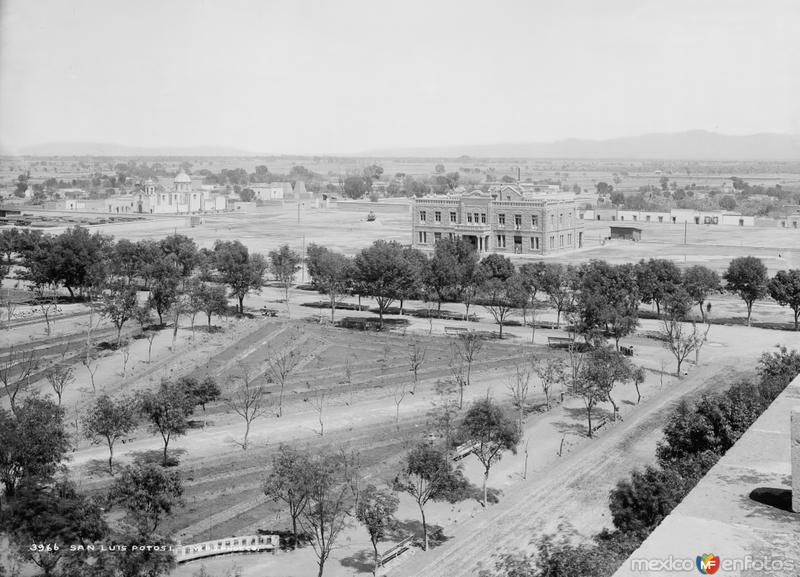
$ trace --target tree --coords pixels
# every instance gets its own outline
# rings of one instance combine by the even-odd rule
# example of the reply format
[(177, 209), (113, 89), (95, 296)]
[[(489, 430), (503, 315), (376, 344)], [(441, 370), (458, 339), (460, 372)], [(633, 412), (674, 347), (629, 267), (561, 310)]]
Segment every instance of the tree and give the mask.
[(292, 447), (282, 444), (272, 458), (272, 465), (270, 473), (264, 481), (263, 490), (266, 495), (276, 501), (283, 501), (288, 507), (292, 522), (293, 546), (296, 547), (298, 542), (297, 523), (307, 504), (311, 482), (310, 476), (312, 472), (311, 459), (308, 453), (299, 451)]
[(317, 455), (311, 458), (310, 473), (308, 477), (308, 501), (300, 517), (300, 524), (312, 537), (311, 543), (318, 560), (318, 577), (322, 577), (325, 565), (346, 522), (353, 505), (352, 478), (354, 462), (353, 457), (341, 453), (330, 455)]
[(466, 483), (460, 471), (454, 469), (449, 458), (445, 452), (427, 443), (420, 443), (409, 452), (405, 459), (402, 470), (395, 479), (393, 486), (396, 491), (405, 492), (415, 499), (420, 510), (423, 529), (423, 549), (428, 550), (428, 533), (424, 507), (430, 501), (453, 500)]
[(715, 293), (721, 292), (721, 281), (719, 275), (714, 271), (702, 265), (696, 265), (684, 270), (682, 277), (682, 286), (694, 301), (699, 305), (702, 321), (705, 322), (705, 310), (704, 306), (706, 301), (709, 296)]
[(789, 306), (792, 310), (794, 314), (794, 331), (800, 330), (798, 323), (800, 316), (800, 268), (787, 271), (779, 271), (769, 282), (768, 287), (770, 295), (777, 303), (783, 306)]
[(371, 296), (377, 301), (380, 320), (380, 327), (383, 328), (383, 315), (398, 295), (399, 288), (405, 277), (405, 260), (403, 256), (403, 247), (396, 241), (377, 240), (369, 247), (362, 250), (354, 259), (355, 278), (363, 285), (364, 294)]
[(736, 208), (737, 204), (735, 198), (731, 195), (725, 195), (718, 200), (719, 204), (721, 208), (728, 211), (732, 211)]
[(301, 359), (290, 341), (284, 349), (276, 353), (272, 354), (268, 351), (267, 361), (267, 376), (268, 382), (273, 382), (278, 384), (280, 388), (279, 394), (278, 411), (278, 417), (282, 417), (282, 402), (286, 383), (289, 377)]
[(200, 283), (197, 294), (199, 309), (206, 314), (208, 328), (211, 328), (212, 315), (222, 315), (226, 313), (228, 304), (227, 298), (224, 287), (218, 284), (206, 283)]
[(15, 350), (11, 347), (8, 353), (0, 361), (0, 378), (9, 401), (10, 408), (12, 413), (16, 413), (17, 407), (16, 401), (19, 393), (24, 391), (30, 385), (30, 376), (37, 366), (36, 358), (33, 351)]
[(456, 352), (466, 365), (465, 385), (470, 387), (471, 381), (471, 372), (472, 366), (483, 347), (484, 341), (482, 337), (477, 333), (473, 332), (459, 334), (456, 341)]
[(269, 265), (270, 271), (283, 288), (286, 303), (288, 309), (289, 299), (289, 291), (295, 279), (296, 273), (300, 270), (302, 258), (302, 255), (290, 249), (287, 243), (277, 249), (269, 252)]
[(488, 398), (476, 400), (467, 412), (461, 426), (461, 436), (474, 444), (474, 453), (484, 467), (483, 490), (483, 506), (487, 507), (487, 484), (490, 468), (501, 459), (503, 451), (510, 450), (516, 454), (516, 447), (521, 438), (521, 429), (517, 427), (513, 420), (506, 416), (501, 407)]
[[(65, 479), (60, 479), (54, 483), (45, 485), (26, 484), (21, 487), (3, 514), (3, 528), (9, 539), (9, 545), (13, 545), (22, 559), (31, 562), (43, 571), (43, 575), (90, 575), (98, 560), (95, 555), (87, 550), (94, 546), (99, 549), (98, 544), (108, 535), (108, 528), (103, 516), (102, 510), (97, 502), (79, 493), (73, 483)], [(54, 544), (41, 550), (31, 544)]]
[(5, 498), (10, 499), (14, 497), (17, 488), (24, 482), (46, 481), (52, 477), (69, 448), (69, 439), (64, 427), (64, 410), (52, 401), (33, 395), (24, 399), (13, 414), (0, 408), (0, 454), (0, 482), (3, 486)]
[(174, 509), (182, 505), (183, 488), (179, 473), (175, 471), (166, 471), (156, 465), (139, 463), (133, 466), (126, 466), (110, 490), (109, 499), (112, 503), (122, 506), (126, 511), (126, 520), (136, 531), (139, 536), (146, 539), (155, 535), (165, 518), (172, 515)]
[(566, 382), (566, 366), (561, 358), (550, 357), (543, 360), (539, 360), (532, 362), (532, 366), (533, 370), (540, 379), (542, 391), (545, 395), (547, 411), (551, 409), (551, 398), (553, 387), (557, 384)]
[(307, 263), (309, 275), (315, 288), (322, 294), (327, 294), (329, 298), (331, 311), (331, 322), (333, 322), (337, 303), (342, 295), (346, 294), (353, 273), (351, 260), (342, 254), (312, 243), (307, 250), (308, 259)]
[(113, 449), (115, 442), (126, 435), (137, 426), (138, 417), (136, 404), (130, 399), (123, 398), (119, 402), (115, 402), (106, 395), (100, 395), (87, 413), (83, 417), (84, 434), (95, 442), (99, 437), (105, 440), (109, 449), (109, 473), (113, 475)]
[(193, 377), (182, 377), (175, 383), (178, 387), (182, 388), (185, 394), (190, 400), (192, 406), (200, 405), (205, 414), (206, 408), (206, 404), (218, 400), (221, 395), (221, 391), (214, 378), (208, 375), (201, 380)]
[(670, 468), (664, 469), (648, 465), (644, 470), (634, 470), (629, 479), (620, 480), (609, 495), (609, 505), (614, 525), (618, 530), (628, 533), (637, 533), (644, 536), (650, 533), (681, 501), (691, 487), (678, 472)]
[(522, 368), (519, 364), (515, 364), (515, 374), (509, 382), (507, 386), (512, 404), (518, 413), (517, 426), (520, 432), (523, 432), (524, 420), (529, 393), (530, 379), (530, 372)]
[(101, 315), (110, 319), (117, 330), (117, 335), (116, 346), (120, 346), (122, 329), (125, 323), (136, 315), (137, 307), (137, 300), (135, 288), (121, 283), (115, 283), (110, 288), (110, 292), (103, 295), (103, 299), (101, 307)]
[(466, 313), (468, 317), (471, 299), (463, 297), (477, 285), (478, 254), (468, 241), (461, 238), (453, 239), (443, 238), (435, 244), (433, 256), (430, 260), (425, 275), (424, 284), (430, 287), (437, 296), (438, 310), (441, 310), (441, 303), (450, 300), (460, 301), (464, 303), (466, 308)]
[(256, 194), (251, 188), (244, 188), (239, 191), (239, 196), (241, 201), (246, 202), (251, 202), (255, 198)]
[(513, 275), (505, 279), (498, 277), (490, 277), (480, 285), (478, 293), (478, 303), (489, 311), (495, 321), (499, 326), (499, 338), (503, 339), (503, 328), (505, 322), (512, 311), (523, 306), (528, 299), (528, 294), (524, 287), (521, 279), (517, 274)]
[(197, 265), (199, 260), (198, 248), (194, 240), (185, 235), (179, 234), (172, 234), (160, 240), (159, 244), (164, 260), (172, 264), (178, 276), (185, 279), (191, 276), (192, 272)]
[(231, 287), (231, 296), (235, 296), (238, 300), (240, 314), (243, 314), (243, 300), (250, 291), (259, 291), (263, 285), (263, 277), (267, 267), (267, 262), (262, 255), (255, 253), (251, 255), (246, 247), (238, 241), (217, 241), (214, 246), (214, 252), (216, 256), (216, 267), (222, 276), (224, 283)]
[(667, 301), (665, 308), (665, 314), (662, 320), (663, 324), (661, 334), (664, 345), (673, 355), (677, 361), (676, 374), (680, 378), (682, 365), (692, 352), (699, 350), (706, 338), (710, 324), (704, 332), (699, 331), (696, 323), (692, 322), (690, 332), (687, 323), (682, 322), (683, 317), (689, 306), (689, 297), (682, 289)]
[(153, 432), (158, 432), (162, 437), (164, 443), (163, 456), (163, 465), (168, 466), (168, 446), (171, 439), (185, 434), (189, 426), (188, 419), (193, 410), (193, 403), (191, 398), (187, 396), (184, 388), (168, 381), (163, 381), (156, 392), (147, 391), (141, 394), (139, 402), (142, 413), (150, 422)]
[(387, 491), (378, 489), (374, 485), (370, 484), (360, 493), (356, 508), (356, 518), (368, 531), (374, 552), (374, 560), (373, 575), (376, 575), (380, 564), (380, 559), (377, 547), (379, 542), (385, 538), (387, 530), (392, 526), (399, 502), (396, 496)]
[(239, 379), (241, 385), (231, 393), (227, 400), (228, 406), (237, 414), (244, 419), (246, 426), (243, 441), (239, 444), (245, 452), (248, 447), (248, 438), (252, 422), (259, 417), (266, 413), (269, 408), (266, 398), (266, 393), (263, 385), (255, 382), (255, 380), (251, 375), (249, 367), (241, 365)]
[(619, 350), (619, 342), (621, 338), (633, 332), (638, 324), (638, 312), (639, 298), (634, 267), (630, 264), (610, 265), (604, 261), (594, 260), (579, 268), (579, 289), (576, 302), (580, 323), (579, 330), (590, 339), (603, 333), (614, 338), (616, 350)]
[(636, 265), (636, 284), (642, 302), (648, 304), (652, 303), (656, 305), (657, 316), (661, 316), (661, 305), (668, 294), (674, 291), (682, 282), (680, 270), (674, 262), (666, 259), (650, 259), (646, 261), (642, 260)]
[(67, 366), (55, 365), (47, 370), (45, 374), (46, 379), (50, 385), (57, 397), (59, 406), (61, 406), (62, 398), (64, 392), (67, 386), (74, 382), (74, 372), (72, 368)]
[(352, 199), (357, 199), (362, 198), (369, 189), (366, 181), (363, 176), (355, 175), (345, 178), (343, 186), (345, 195)]
[(747, 306), (747, 325), (750, 326), (752, 306), (755, 301), (764, 297), (768, 293), (767, 284), (768, 277), (766, 267), (758, 257), (747, 256), (733, 259), (723, 277), (726, 282), (726, 291), (737, 293)]
[(159, 319), (159, 326), (164, 326), (163, 316), (174, 306), (178, 299), (179, 295), (178, 289), (180, 280), (174, 267), (162, 259), (153, 268), (152, 276), (153, 280), (148, 301), (149, 306), (156, 311)]
[(547, 263), (545, 272), (543, 276), (543, 291), (547, 294), (552, 305), (557, 311), (557, 326), (560, 326), (560, 321), (561, 313), (569, 308), (573, 295), (573, 284), (574, 270), (571, 266), (563, 267), (562, 265), (554, 263)]
[(523, 325), (526, 321), (526, 312), (528, 303), (532, 303), (534, 315), (537, 302), (537, 296), (540, 291), (544, 292), (546, 268), (545, 263), (538, 261), (537, 262), (523, 264), (519, 269), (519, 274), (528, 297), (523, 307)]
[(419, 340), (415, 338), (410, 345), (409, 356), (409, 370), (413, 375), (413, 386), (411, 394), (415, 394), (418, 383), (419, 376), (419, 372), (425, 360), (427, 349)]

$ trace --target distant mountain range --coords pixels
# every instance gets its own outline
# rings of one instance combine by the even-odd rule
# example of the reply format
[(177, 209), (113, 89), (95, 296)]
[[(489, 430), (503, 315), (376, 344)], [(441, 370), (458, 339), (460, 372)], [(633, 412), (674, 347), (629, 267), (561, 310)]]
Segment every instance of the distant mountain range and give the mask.
[(386, 157), (433, 157), (452, 158), (461, 156), (499, 158), (631, 159), (698, 160), (747, 160), (770, 161), (800, 160), (800, 135), (768, 133), (748, 135), (727, 135), (698, 130), (678, 133), (658, 133), (604, 140), (569, 139), (552, 142), (529, 142), (414, 148), (377, 149), (365, 152), (365, 156)]
[(168, 156), (189, 157), (208, 156), (212, 157), (227, 156), (255, 156), (255, 153), (231, 147), (217, 146), (194, 146), (160, 147), (131, 146), (109, 143), (53, 142), (24, 147), (18, 150), (4, 150), (2, 154), (32, 156), (117, 156), (121, 157), (144, 156)]
[[(387, 148), (369, 150), (358, 154), (340, 156), (362, 157), (451, 158), (466, 156), (481, 158), (619, 159), (708, 160), (800, 161), (800, 135), (769, 133), (746, 135), (728, 135), (699, 130), (677, 133), (657, 133), (603, 140), (568, 139), (551, 142), (525, 142), (429, 147)], [(112, 143), (55, 142), (25, 147), (18, 150), (3, 150), (2, 154), (34, 156), (116, 156), (125, 157), (140, 156), (147, 157), (168, 156), (191, 157), (205, 156), (218, 157), (254, 157), (259, 153), (225, 146), (195, 146), (161, 147), (129, 146)]]

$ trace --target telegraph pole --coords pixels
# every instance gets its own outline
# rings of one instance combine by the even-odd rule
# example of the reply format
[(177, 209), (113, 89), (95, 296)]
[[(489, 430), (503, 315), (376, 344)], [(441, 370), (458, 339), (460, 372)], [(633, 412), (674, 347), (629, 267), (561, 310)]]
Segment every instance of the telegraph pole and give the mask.
[(684, 221), (684, 245), (688, 244), (687, 243), (687, 221)]

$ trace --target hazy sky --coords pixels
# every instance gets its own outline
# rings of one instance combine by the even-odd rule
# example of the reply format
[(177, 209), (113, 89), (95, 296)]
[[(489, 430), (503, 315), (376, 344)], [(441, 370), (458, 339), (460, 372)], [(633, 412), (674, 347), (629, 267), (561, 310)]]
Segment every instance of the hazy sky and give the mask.
[(421, 0), (338, 0), (325, 2), (304, 0), (0, 0), (0, 145), (7, 148), (54, 141), (109, 142), (132, 145), (226, 145), (264, 153), (351, 153), (378, 147), (552, 140), (569, 137), (605, 138), (650, 132), (706, 129), (727, 133), (800, 132), (800, 0)]

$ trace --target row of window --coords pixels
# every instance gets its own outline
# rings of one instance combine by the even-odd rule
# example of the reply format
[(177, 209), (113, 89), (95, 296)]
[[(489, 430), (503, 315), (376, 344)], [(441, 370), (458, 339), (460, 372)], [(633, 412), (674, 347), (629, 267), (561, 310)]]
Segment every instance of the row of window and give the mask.
[[(487, 217), (486, 213), (476, 213), (466, 213), (466, 217), (467, 223), (483, 224), (487, 224)], [(514, 214), (514, 225), (517, 230), (522, 228), (523, 215), (519, 214)], [(530, 223), (532, 228), (537, 229), (539, 225), (538, 219), (538, 215), (530, 215)], [(506, 213), (498, 213), (498, 224), (502, 226), (506, 224)], [(442, 222), (442, 211), (434, 211), (434, 222), (438, 223)], [(419, 222), (427, 222), (427, 211), (421, 210), (419, 213)], [(450, 212), (449, 217), (450, 223), (457, 223), (457, 212)], [(564, 224), (564, 213), (559, 213), (559, 224)], [(555, 226), (555, 214), (550, 214), (551, 226)], [(567, 222), (571, 224), (572, 214), (570, 211), (567, 215)]]
[[(566, 246), (565, 244), (565, 234), (558, 235), (558, 240), (559, 248), (564, 248), (565, 246), (571, 247), (573, 242), (572, 233), (566, 234)], [(499, 233), (496, 237), (496, 248), (503, 249), (507, 247), (507, 236)], [(540, 250), (540, 237), (530, 237), (530, 248), (533, 250)], [(428, 233), (425, 231), (418, 231), (418, 240), (419, 244), (428, 244)], [(549, 235), (549, 248), (554, 250), (556, 238), (555, 235)], [(438, 232), (433, 232), (433, 240), (434, 244), (442, 239), (442, 233)], [(454, 237), (454, 233), (448, 233), (448, 238), (452, 240)], [(521, 242), (521, 237), (514, 237), (519, 238)]]

